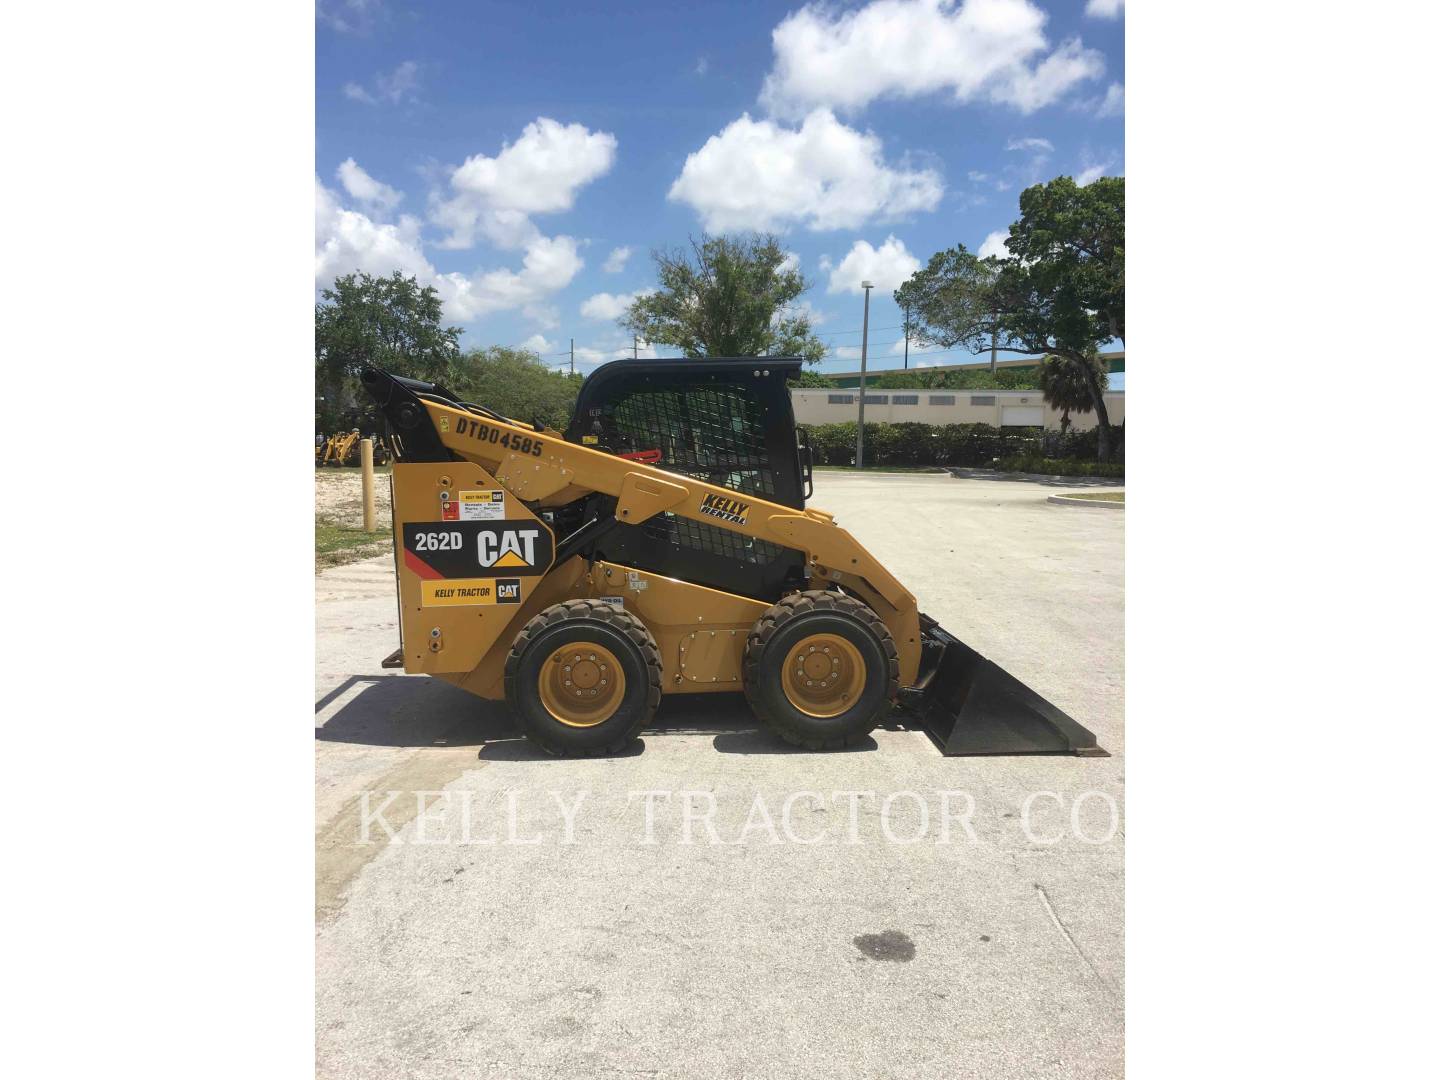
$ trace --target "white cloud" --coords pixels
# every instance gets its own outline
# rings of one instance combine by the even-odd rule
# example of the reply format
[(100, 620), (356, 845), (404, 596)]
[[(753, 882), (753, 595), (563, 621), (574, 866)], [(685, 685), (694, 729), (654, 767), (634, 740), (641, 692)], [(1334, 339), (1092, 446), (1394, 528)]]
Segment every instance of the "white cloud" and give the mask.
[(367, 34), (373, 29), (376, 22), (388, 16), (383, 0), (317, 0), (316, 13), (319, 22), (339, 32), (361, 35)]
[(977, 254), (981, 258), (993, 256), (1001, 258), (1008, 258), (1010, 254), (1007, 248), (1008, 230), (998, 230), (988, 234), (978, 250)]
[(391, 72), (378, 74), (373, 81), (373, 92), (354, 82), (347, 82), (341, 89), (347, 98), (369, 105), (378, 105), (385, 103), (396, 105), (406, 101), (415, 102), (418, 98), (420, 65), (414, 61), (403, 61)]
[(1002, 94), (993, 96), (998, 100), (1013, 104), (1023, 113), (1029, 114), (1060, 99), (1067, 91), (1080, 82), (1101, 77), (1105, 70), (1103, 58), (1097, 51), (1085, 48), (1078, 38), (1069, 40), (1047, 57), (1032, 71), (1018, 70), (1009, 77)]
[(1095, 117), (1104, 118), (1122, 115), (1124, 111), (1124, 86), (1120, 83), (1112, 83), (1103, 98), (1095, 107)]
[(1124, 5), (1124, 0), (1088, 0), (1085, 10), (1086, 15), (1104, 18), (1117, 18)]
[(439, 275), (435, 283), (450, 314), (461, 321), (468, 321), (496, 311), (518, 309), (543, 323), (547, 322), (547, 312), (542, 303), (549, 296), (567, 287), (584, 264), (578, 253), (576, 240), (568, 236), (545, 237), (540, 235), (528, 244), (520, 271), (503, 268), (481, 272), (468, 276), (457, 273)]
[(614, 294), (603, 292), (591, 296), (582, 303), (579, 310), (581, 315), (586, 318), (600, 320), (613, 320), (619, 318), (638, 297), (653, 293), (654, 289), (646, 289), (627, 294)]
[(1103, 164), (1095, 164), (1082, 169), (1075, 177), (1076, 184), (1081, 187), (1088, 185), (1106, 174), (1109, 165)]
[(531, 350), (542, 356), (559, 352), (558, 343), (550, 341), (537, 332), (519, 344), (518, 348)]
[(707, 230), (719, 232), (736, 229), (770, 230), (801, 224), (812, 230), (858, 228), (873, 219), (892, 220), (916, 211), (932, 211), (945, 193), (940, 173), (928, 168), (891, 167), (884, 162), (882, 141), (873, 133), (857, 131), (839, 122), (828, 109), (817, 109), (796, 129), (742, 115), (689, 156), (667, 197), (694, 207)]
[(623, 271), (632, 253), (632, 249), (628, 246), (618, 246), (613, 249), (603, 264), (602, 269), (607, 273), (618, 273)]
[(707, 73), (709, 68), (709, 62), (706, 57), (702, 56), (698, 58), (693, 72), (698, 76), (704, 77)]
[[(635, 357), (637, 353), (633, 342), (627, 341), (622, 344), (614, 343), (602, 343), (598, 345), (576, 345), (575, 350), (576, 363), (593, 366), (619, 359)], [(640, 341), (638, 349), (638, 359), (658, 359), (658, 350), (648, 342)]]
[(555, 330), (560, 324), (559, 310), (552, 304), (535, 301), (522, 306), (522, 314), (542, 330)]
[(776, 311), (775, 320), (788, 315), (799, 315), (807, 317), (812, 327), (818, 327), (828, 321), (829, 315), (817, 309), (808, 299), (793, 303), (782, 311)]
[(421, 221), (412, 215), (402, 215), (396, 223), (379, 223), (364, 212), (343, 205), (338, 194), (316, 180), (315, 278), (318, 284), (328, 286), (336, 276), (358, 271), (386, 276), (397, 270), (437, 289), (444, 306), (446, 319), (464, 323), (494, 311), (517, 309), (544, 324), (551, 313), (543, 301), (568, 285), (583, 266), (576, 241), (570, 236), (545, 237), (536, 235), (527, 246), (520, 271), (502, 268), (468, 274), (438, 272), (422, 252)]
[(347, 158), (337, 169), (337, 177), (348, 194), (354, 199), (368, 206), (381, 211), (390, 211), (404, 198), (399, 191), (373, 178), (351, 158)]
[(1008, 140), (1005, 149), (1009, 151), (1028, 151), (1050, 153), (1054, 148), (1052, 142), (1043, 138), (1031, 137), (1013, 138)]
[(891, 234), (878, 249), (863, 240), (856, 241), (852, 248), (830, 274), (828, 292), (861, 294), (861, 281), (869, 280), (882, 293), (893, 291), (921, 267), (920, 261), (908, 252), (903, 242)]
[(781, 262), (777, 268), (777, 272), (782, 273), (786, 273), (798, 271), (800, 267), (800, 257), (796, 252), (787, 250)]
[(948, 91), (957, 102), (983, 100), (1012, 105), (1027, 114), (1054, 101), (1079, 82), (1102, 75), (1104, 57), (1073, 39), (1035, 64), (1049, 46), (1042, 30), (1048, 16), (1029, 0), (876, 0), (850, 12), (821, 3), (810, 3), (789, 15), (771, 32), (775, 61), (761, 92), (761, 102), (776, 115), (800, 116), (819, 106), (855, 111), (880, 98), (909, 98)]
[(1018, 182), (1025, 186), (1038, 182), (1043, 174), (1047, 171), (1054, 148), (1049, 140), (1037, 137), (1012, 137), (1006, 142), (1005, 150), (1028, 155), (1022, 165), (1006, 164), (1003, 168), (1004, 179), (996, 179), (995, 188), (1001, 191), (1008, 190), (1012, 182)]
[(610, 133), (590, 131), (578, 123), (566, 125), (542, 116), (527, 126), (518, 141), (505, 145), (495, 158), (480, 154), (470, 157), (450, 174), (451, 198), (432, 195), (431, 221), (450, 231), (440, 246), (457, 250), (472, 247), (478, 234), (502, 248), (522, 248), (534, 242), (539, 235), (529, 216), (571, 209), (578, 190), (612, 168), (618, 142)]
[(336, 276), (358, 271), (378, 275), (388, 275), (395, 270), (415, 276), (427, 284), (434, 283), (435, 271), (422, 252), (420, 238), (421, 222), (413, 216), (404, 215), (394, 224), (378, 223), (362, 212), (344, 208), (336, 194), (316, 179), (316, 226), (315, 275), (318, 282), (328, 286)]

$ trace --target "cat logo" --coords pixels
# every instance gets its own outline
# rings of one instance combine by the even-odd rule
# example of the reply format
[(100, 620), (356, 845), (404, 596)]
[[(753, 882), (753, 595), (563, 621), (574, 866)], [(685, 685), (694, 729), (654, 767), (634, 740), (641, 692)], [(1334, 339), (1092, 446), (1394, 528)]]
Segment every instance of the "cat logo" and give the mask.
[(450, 426), (448, 417), (442, 416), (439, 419), (439, 431), (442, 433), (448, 433)]
[(509, 578), (507, 579), (496, 579), (495, 583), (496, 589), (496, 604), (520, 604), (521, 588), (520, 578)]
[(540, 534), (538, 529), (522, 529), (500, 533), (486, 531), (480, 532), (477, 537), (479, 565), (483, 567), (533, 567), (535, 563), (535, 543)]

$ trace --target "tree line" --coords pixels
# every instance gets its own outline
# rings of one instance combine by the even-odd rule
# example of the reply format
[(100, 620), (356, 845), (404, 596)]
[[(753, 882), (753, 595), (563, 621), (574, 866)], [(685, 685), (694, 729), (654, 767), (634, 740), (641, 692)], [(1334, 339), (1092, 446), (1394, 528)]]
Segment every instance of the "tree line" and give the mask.
[[(1033, 373), (925, 373), (888, 377), (894, 386), (1037, 387), (1067, 425), (1071, 413), (1096, 412), (1100, 461), (1110, 461), (1113, 440), (1104, 398), (1108, 376), (1099, 352), (1106, 343), (1124, 339), (1124, 178), (1102, 178), (1082, 187), (1067, 176), (1022, 191), (1019, 219), (1009, 227), (1005, 255), (981, 257), (961, 244), (937, 253), (894, 292), (913, 344), (1036, 359)], [(337, 427), (363, 407), (357, 375), (368, 365), (446, 385), (458, 394), (509, 415), (562, 428), (569, 417), (581, 379), (549, 369), (533, 351), (499, 346), (462, 350), (460, 328), (444, 327), (437, 291), (397, 272), (388, 278), (358, 273), (338, 278), (316, 305), (316, 424)], [(693, 237), (688, 247), (652, 252), (658, 288), (635, 299), (617, 323), (650, 344), (672, 346), (687, 356), (798, 356), (815, 365), (827, 351), (801, 298), (813, 286), (773, 234)], [(798, 385), (829, 386), (817, 372), (802, 371)]]

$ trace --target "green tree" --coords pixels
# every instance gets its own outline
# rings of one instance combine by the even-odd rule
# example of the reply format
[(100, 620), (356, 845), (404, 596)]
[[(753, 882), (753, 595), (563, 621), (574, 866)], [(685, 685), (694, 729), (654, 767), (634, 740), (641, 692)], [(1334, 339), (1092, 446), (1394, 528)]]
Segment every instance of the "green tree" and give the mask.
[(914, 312), (915, 335), (922, 343), (964, 348), (976, 354), (989, 348), (992, 333), (1001, 351), (1037, 356), (1053, 356), (1074, 367), (1073, 373), (1088, 389), (1097, 420), (1099, 461), (1110, 461), (1111, 434), (1099, 364), (1093, 361), (1104, 343), (1124, 336), (1124, 178), (1102, 178), (1082, 188), (1067, 176), (1026, 189), (1020, 196), (1020, 219), (1010, 226), (1007, 257), (978, 258), (962, 245), (938, 253), (894, 294), (897, 302)]
[(332, 287), (324, 289), (315, 310), (315, 359), (317, 411), (323, 427), (333, 428), (355, 409), (360, 399), (357, 376), (365, 366), (375, 366), (396, 374), (432, 381), (443, 381), (459, 354), (460, 328), (441, 326), (443, 310), (437, 291), (397, 271), (387, 278), (357, 272), (337, 278)]
[(817, 363), (826, 351), (823, 342), (814, 335), (810, 318), (796, 303), (812, 284), (788, 260), (787, 255), (774, 235), (706, 236), (691, 239), (690, 250), (652, 251), (660, 290), (636, 299), (618, 323), (648, 342), (675, 346), (691, 357), (801, 356), (808, 363)]
[(571, 416), (582, 378), (550, 369), (532, 350), (492, 346), (470, 350), (454, 364), (448, 377), (447, 387), (465, 400), (477, 403), (516, 420), (538, 422), (563, 431)]
[(832, 381), (819, 373), (802, 367), (795, 376), (787, 380), (788, 385), (799, 388), (833, 388), (834, 385)]
[(1039, 385), (1045, 400), (1051, 407), (1061, 411), (1061, 431), (1069, 431), (1071, 413), (1086, 414), (1094, 410), (1089, 380), (1083, 372), (1086, 366), (1092, 367), (1102, 390), (1108, 388), (1108, 374), (1103, 363), (1097, 355), (1078, 363), (1052, 356), (1043, 360), (1039, 375)]

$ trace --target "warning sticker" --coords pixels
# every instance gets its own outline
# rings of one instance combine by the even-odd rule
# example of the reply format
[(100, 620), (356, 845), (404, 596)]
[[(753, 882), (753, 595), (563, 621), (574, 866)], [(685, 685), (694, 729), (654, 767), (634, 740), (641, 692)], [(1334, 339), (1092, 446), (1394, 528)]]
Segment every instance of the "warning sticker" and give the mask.
[(519, 604), (521, 597), (521, 581), (517, 578), (502, 578), (498, 579), (433, 579), (420, 581), (423, 607), (488, 605), (495, 604)]
[(617, 596), (603, 596), (598, 598), (603, 602), (616, 608), (623, 609), (623, 597)]
[(459, 520), (490, 520), (505, 519), (505, 493), (503, 489), (496, 490), (468, 491), (459, 491)]

